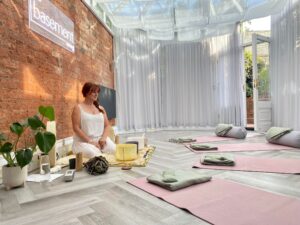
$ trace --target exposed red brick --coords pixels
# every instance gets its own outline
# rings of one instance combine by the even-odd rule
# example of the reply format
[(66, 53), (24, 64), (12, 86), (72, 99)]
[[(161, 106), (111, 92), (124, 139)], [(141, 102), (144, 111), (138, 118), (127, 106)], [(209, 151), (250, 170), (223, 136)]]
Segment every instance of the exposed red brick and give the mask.
[(114, 87), (114, 76), (110, 66), (113, 60), (113, 41), (112, 37), (85, 6), (81, 1), (75, 0), (64, 1), (58, 0), (51, 1), (67, 16), (74, 22), (76, 49), (74, 54), (66, 50), (29, 29), (28, 24), (28, 0), (2, 0), (0, 3), (0, 132), (8, 132), (10, 124), (23, 118), (35, 114), (39, 105), (53, 105), (56, 113), (57, 129), (57, 134), (59, 139), (72, 135), (71, 116), (72, 109), (75, 104), (82, 100), (81, 91), (81, 87), (85, 81), (93, 81), (112, 88)]

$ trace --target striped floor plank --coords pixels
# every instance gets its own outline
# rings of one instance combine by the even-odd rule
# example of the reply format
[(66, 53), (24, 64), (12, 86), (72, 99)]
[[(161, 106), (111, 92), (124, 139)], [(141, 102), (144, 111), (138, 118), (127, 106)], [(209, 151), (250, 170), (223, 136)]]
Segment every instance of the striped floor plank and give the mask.
[[(80, 225), (119, 224), (137, 225), (166, 224), (179, 225), (196, 224), (203, 225), (208, 223), (192, 215), (152, 196), (130, 185), (126, 181), (170, 169), (190, 169), (199, 156), (181, 145), (168, 142), (168, 138), (185, 137), (194, 137), (213, 134), (210, 130), (179, 130), (177, 131), (159, 131), (146, 133), (150, 145), (156, 146), (156, 150), (146, 168), (133, 168), (128, 171), (124, 171), (119, 168), (110, 168), (107, 174), (100, 176), (90, 176), (84, 171), (76, 173), (76, 177), (72, 183), (65, 183), (62, 177), (50, 183), (27, 183), (25, 188), (17, 188), (10, 191), (5, 191), (3, 185), (0, 186), (0, 225), (16, 224), (21, 225), (44, 224)], [(272, 192), (300, 198), (300, 176), (294, 175), (289, 175), (232, 171), (194, 170), (198, 173), (223, 178)], [(300, 151), (263, 151), (259, 152), (238, 152), (233, 154), (263, 157), (300, 158)], [(264, 136), (257, 136), (242, 140), (235, 140), (221, 143), (260, 142), (264, 141)], [(121, 141), (125, 141), (127, 137), (141, 135), (140, 134), (121, 135)]]

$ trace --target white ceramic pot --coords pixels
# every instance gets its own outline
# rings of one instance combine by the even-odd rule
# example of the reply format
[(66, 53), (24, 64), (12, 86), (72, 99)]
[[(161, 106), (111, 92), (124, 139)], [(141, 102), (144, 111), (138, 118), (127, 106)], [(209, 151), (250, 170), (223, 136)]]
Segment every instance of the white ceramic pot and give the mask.
[(6, 190), (10, 190), (12, 188), (21, 186), (24, 187), (24, 183), (25, 184), (28, 172), (28, 167), (27, 165), (21, 169), (19, 166), (15, 167), (11, 167), (3, 166), (2, 169), (2, 177), (3, 185), (5, 186)]

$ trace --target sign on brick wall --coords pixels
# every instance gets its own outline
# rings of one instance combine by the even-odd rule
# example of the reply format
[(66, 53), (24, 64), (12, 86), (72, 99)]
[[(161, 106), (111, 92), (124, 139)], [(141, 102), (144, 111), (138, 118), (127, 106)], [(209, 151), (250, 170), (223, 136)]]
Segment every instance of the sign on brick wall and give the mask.
[(36, 32), (57, 44), (66, 49), (74, 53), (75, 52), (74, 39), (74, 23), (66, 16), (54, 5), (48, 0), (29, 0), (29, 27)]

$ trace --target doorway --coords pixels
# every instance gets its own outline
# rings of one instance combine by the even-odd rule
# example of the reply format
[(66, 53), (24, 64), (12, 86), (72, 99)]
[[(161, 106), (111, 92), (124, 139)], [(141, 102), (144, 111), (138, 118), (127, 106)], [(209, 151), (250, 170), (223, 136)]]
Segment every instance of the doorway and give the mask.
[(270, 93), (269, 70), (269, 64), (270, 66), (269, 55), (270, 50), (269, 48), (270, 42), (269, 38), (255, 33), (252, 33), (252, 41), (244, 45), (245, 73), (246, 104), (247, 120), (247, 124), (246, 128), (250, 130), (254, 130), (260, 132), (265, 132), (270, 128), (271, 124), (271, 98)]

